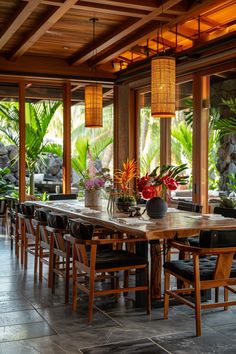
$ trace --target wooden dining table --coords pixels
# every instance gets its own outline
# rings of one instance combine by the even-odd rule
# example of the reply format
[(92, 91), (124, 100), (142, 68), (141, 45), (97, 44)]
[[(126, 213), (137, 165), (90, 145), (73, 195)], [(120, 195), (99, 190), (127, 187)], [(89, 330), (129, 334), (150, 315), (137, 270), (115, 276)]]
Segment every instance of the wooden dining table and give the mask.
[[(42, 207), (47, 208), (53, 211), (57, 211), (68, 215), (69, 218), (79, 218), (95, 225), (108, 228), (125, 233), (131, 236), (144, 238), (147, 242), (136, 243), (136, 252), (148, 258), (148, 244), (150, 245), (151, 255), (151, 293), (153, 299), (158, 299), (162, 297), (161, 286), (162, 256), (163, 251), (162, 246), (167, 239), (171, 239), (175, 237), (182, 238), (190, 237), (199, 234), (201, 230), (228, 229), (236, 229), (236, 219), (223, 217), (216, 214), (201, 214), (183, 211), (173, 208), (168, 208), (166, 216), (160, 219), (149, 219), (145, 214), (141, 217), (136, 217), (128, 218), (126, 214), (118, 212), (111, 215), (104, 207), (102, 210), (91, 209), (85, 208), (82, 202), (75, 200), (64, 200), (62, 201), (50, 201), (44, 202), (38, 201), (28, 202), (38, 207)], [(142, 296), (138, 292), (137, 297)]]

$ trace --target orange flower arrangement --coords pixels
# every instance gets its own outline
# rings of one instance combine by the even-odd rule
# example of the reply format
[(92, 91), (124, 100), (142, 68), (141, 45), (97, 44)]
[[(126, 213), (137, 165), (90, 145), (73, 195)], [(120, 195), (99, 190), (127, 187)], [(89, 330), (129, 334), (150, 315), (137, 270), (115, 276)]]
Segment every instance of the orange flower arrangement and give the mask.
[(114, 175), (114, 179), (116, 183), (120, 185), (121, 190), (120, 195), (118, 198), (120, 200), (132, 200), (136, 199), (134, 197), (130, 195), (130, 188), (129, 183), (130, 185), (131, 180), (137, 176), (137, 164), (135, 160), (133, 159), (127, 159), (127, 161), (122, 163), (122, 169), (117, 170)]

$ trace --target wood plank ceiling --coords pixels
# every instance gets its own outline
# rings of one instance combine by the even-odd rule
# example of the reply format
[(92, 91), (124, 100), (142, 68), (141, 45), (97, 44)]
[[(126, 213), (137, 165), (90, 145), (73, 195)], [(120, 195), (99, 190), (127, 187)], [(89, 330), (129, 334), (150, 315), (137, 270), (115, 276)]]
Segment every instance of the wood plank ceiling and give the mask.
[[(173, 54), (179, 53), (202, 45), (218, 38), (235, 35), (236, 29), (236, 0), (230, 0), (118, 0), (13, 0), (9, 1), (0, 0), (0, 74), (12, 71), (16, 72), (35, 73), (40, 71), (41, 77), (45, 71), (48, 75), (53, 72), (56, 77), (58, 72), (70, 75), (71, 79), (77, 72), (80, 77), (86, 76), (86, 78), (94, 76), (106, 79), (111, 79), (114, 72), (119, 71), (164, 50)], [(95, 44), (93, 41), (91, 17), (98, 18), (95, 29)], [(76, 81), (73, 88), (76, 92)], [(31, 67), (29, 71), (29, 62)]]

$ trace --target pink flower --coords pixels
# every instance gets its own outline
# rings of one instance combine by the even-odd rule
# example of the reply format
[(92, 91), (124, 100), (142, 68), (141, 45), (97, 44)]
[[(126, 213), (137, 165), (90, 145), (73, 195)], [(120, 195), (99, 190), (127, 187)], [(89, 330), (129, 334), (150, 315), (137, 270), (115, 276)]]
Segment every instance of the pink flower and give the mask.
[(150, 178), (149, 177), (147, 173), (146, 175), (138, 179), (137, 183), (137, 187), (139, 192), (142, 192), (144, 188), (147, 184), (147, 182), (148, 182)]

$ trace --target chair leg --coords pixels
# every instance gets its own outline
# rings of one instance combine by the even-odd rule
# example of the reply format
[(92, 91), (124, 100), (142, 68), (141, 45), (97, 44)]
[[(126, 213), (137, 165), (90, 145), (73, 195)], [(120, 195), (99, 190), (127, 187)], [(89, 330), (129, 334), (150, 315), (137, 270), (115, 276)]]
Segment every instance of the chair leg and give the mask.
[(194, 279), (195, 299), (195, 314), (196, 332), (196, 336), (201, 336), (201, 297), (200, 278), (199, 260), (199, 256), (195, 255), (194, 258)]
[(34, 262), (34, 273), (35, 277), (37, 277), (38, 267), (38, 258), (39, 258), (38, 256), (39, 248), (38, 235), (36, 235), (35, 240), (35, 252), (34, 257), (35, 255)]
[(93, 317), (93, 310), (94, 294), (94, 289), (95, 277), (95, 273), (93, 269), (90, 274), (89, 283), (89, 298), (88, 315), (88, 322), (91, 322)]
[(72, 297), (72, 310), (75, 311), (76, 311), (77, 307), (77, 271), (76, 267), (74, 263), (74, 260), (73, 263), (73, 269), (72, 274), (73, 280)]
[(215, 302), (218, 303), (219, 301), (219, 287), (215, 288)]
[(149, 265), (147, 265), (145, 269), (145, 273), (147, 289), (147, 292), (146, 297), (147, 295), (146, 301), (146, 305), (147, 315), (150, 315), (151, 311), (151, 295), (149, 279)]
[(165, 291), (169, 290), (170, 286), (170, 274), (166, 271), (165, 270), (164, 285), (164, 319), (168, 319), (169, 305), (169, 297), (170, 297), (168, 293)]
[(28, 250), (27, 252), (28, 246), (28, 239), (25, 235), (24, 248), (24, 268), (27, 269), (28, 261)]
[[(42, 282), (43, 270), (43, 250), (41, 246), (40, 245), (39, 252), (39, 281)], [(49, 288), (49, 283), (48, 286)]]
[[(228, 293), (229, 295), (228, 289), (224, 287), (224, 302), (227, 302), (228, 300)], [(225, 306), (224, 309), (225, 311), (228, 310), (228, 306)]]
[(67, 240), (66, 245), (66, 262), (65, 267), (66, 265), (65, 283), (65, 303), (67, 304), (69, 301), (69, 289), (70, 271), (70, 244)]

